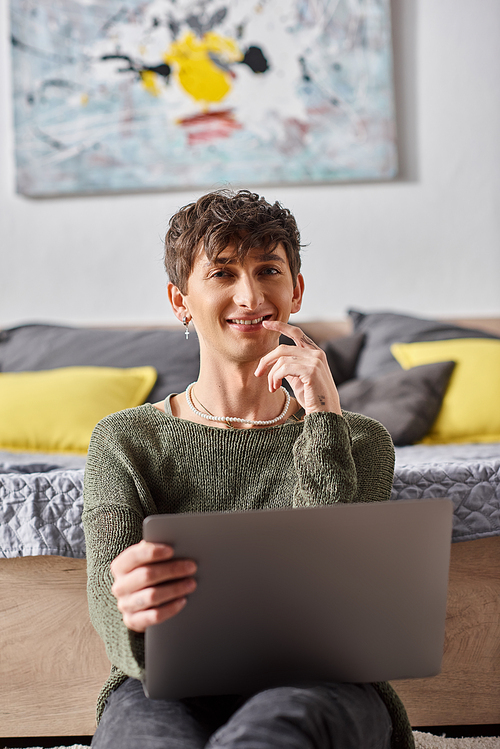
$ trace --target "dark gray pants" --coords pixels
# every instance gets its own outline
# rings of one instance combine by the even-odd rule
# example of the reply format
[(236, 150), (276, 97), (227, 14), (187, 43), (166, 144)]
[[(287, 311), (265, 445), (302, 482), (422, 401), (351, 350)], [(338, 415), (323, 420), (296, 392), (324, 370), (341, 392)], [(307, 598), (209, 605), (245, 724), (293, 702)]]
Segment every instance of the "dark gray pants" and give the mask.
[(242, 749), (390, 749), (391, 723), (387, 709), (373, 687), (367, 684), (333, 684), (310, 687), (282, 687), (261, 692), (245, 700), (235, 696), (200, 697), (176, 701), (151, 700), (145, 697), (141, 682), (130, 678), (111, 694), (92, 742), (94, 749)]

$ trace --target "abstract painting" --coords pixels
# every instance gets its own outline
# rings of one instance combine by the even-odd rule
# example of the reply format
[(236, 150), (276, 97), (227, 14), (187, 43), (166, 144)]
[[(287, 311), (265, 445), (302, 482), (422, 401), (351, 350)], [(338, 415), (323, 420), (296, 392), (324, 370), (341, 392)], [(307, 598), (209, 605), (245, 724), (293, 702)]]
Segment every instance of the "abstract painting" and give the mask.
[(390, 0), (120, 0), (11, 0), (11, 28), (17, 191), (34, 196), (272, 184), (308, 184), (340, 181), (390, 179), (397, 173), (392, 75)]

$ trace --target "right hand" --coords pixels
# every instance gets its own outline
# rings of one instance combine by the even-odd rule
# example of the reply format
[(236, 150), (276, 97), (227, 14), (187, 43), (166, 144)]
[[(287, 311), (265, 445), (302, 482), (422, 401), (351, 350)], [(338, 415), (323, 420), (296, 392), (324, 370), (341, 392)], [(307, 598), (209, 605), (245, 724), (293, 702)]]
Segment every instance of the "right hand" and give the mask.
[(136, 632), (144, 632), (147, 627), (164, 621), (176, 615), (185, 605), (187, 600), (186, 596), (195, 590), (197, 581), (192, 577), (198, 569), (194, 560), (174, 558), (174, 549), (167, 545), (143, 541), (127, 548), (114, 559), (110, 567), (114, 580), (111, 591), (117, 600), (117, 604), (127, 628)]

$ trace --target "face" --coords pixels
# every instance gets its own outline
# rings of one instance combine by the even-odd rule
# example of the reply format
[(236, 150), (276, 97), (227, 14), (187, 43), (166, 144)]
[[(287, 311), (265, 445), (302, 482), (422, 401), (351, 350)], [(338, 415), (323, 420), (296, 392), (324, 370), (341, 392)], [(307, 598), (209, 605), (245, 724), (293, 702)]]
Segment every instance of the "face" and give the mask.
[(261, 249), (251, 250), (241, 264), (229, 248), (214, 262), (209, 261), (203, 251), (198, 255), (189, 278), (186, 295), (169, 290), (175, 310), (175, 300), (181, 301), (185, 310), (176, 311), (181, 320), (184, 313), (193, 319), (201, 344), (204, 349), (236, 361), (256, 360), (275, 347), (279, 336), (274, 332), (266, 330), (261, 323), (265, 319), (287, 322), (290, 315), (300, 309), (303, 290), (303, 280), (301, 275), (294, 285), (285, 250), (279, 245), (271, 252)]

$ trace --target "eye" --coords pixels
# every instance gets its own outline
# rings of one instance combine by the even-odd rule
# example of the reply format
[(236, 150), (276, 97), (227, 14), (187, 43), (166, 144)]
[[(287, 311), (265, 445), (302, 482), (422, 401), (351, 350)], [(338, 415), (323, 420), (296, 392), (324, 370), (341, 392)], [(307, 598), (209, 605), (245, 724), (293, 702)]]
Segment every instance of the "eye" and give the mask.
[(281, 270), (275, 267), (268, 266), (261, 271), (265, 275), (277, 275), (281, 274)]
[(223, 278), (228, 277), (231, 275), (230, 274), (227, 270), (223, 269), (219, 269), (210, 274), (210, 278)]

